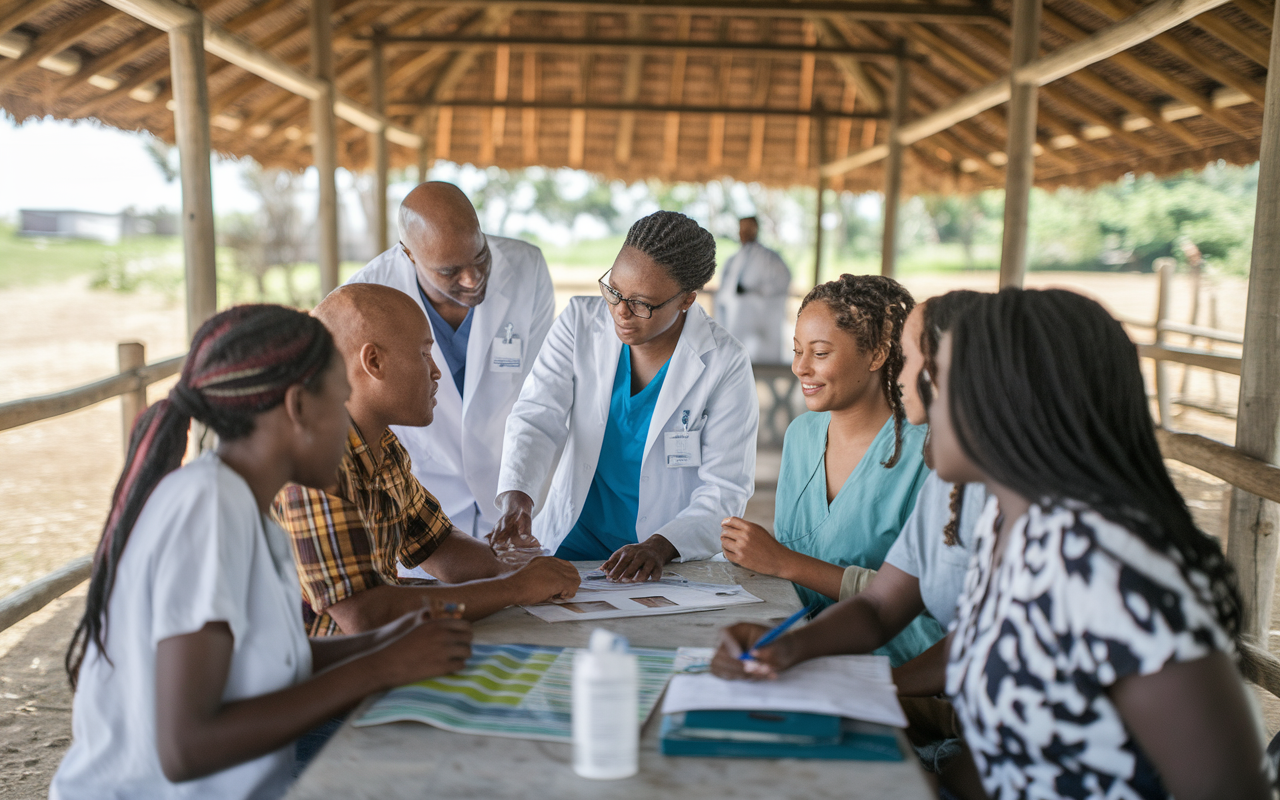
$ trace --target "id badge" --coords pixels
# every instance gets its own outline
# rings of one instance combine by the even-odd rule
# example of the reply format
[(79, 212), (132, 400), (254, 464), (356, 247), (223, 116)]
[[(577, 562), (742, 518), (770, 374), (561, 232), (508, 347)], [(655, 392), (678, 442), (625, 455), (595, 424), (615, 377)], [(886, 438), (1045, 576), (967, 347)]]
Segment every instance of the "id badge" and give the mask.
[(664, 437), (666, 467), (670, 468), (691, 467), (701, 466), (701, 430), (665, 432)]
[(519, 336), (513, 336), (508, 342), (502, 335), (494, 338), (490, 368), (490, 372), (509, 373), (520, 373), (522, 369), (522, 341)]

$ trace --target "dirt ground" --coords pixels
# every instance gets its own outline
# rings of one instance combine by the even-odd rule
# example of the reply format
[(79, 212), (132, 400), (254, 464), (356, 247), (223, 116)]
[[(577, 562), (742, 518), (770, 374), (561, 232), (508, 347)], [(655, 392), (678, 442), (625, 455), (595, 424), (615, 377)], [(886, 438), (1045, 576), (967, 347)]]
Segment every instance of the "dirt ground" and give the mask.
[[(109, 402), (59, 418), (0, 433), (0, 490), (7, 503), (0, 529), (0, 596), (93, 549), (123, 457), (119, 401)], [(0, 292), (0, 402), (57, 391), (102, 378), (116, 371), (116, 342), (132, 340), (146, 343), (149, 362), (182, 352), (186, 344), (181, 301), (155, 292), (118, 293), (91, 290), (80, 280)], [(66, 644), (82, 609), (84, 586), (0, 635), (0, 775), (0, 798), (44, 798), (49, 780), (70, 740), (70, 695), (61, 666)], [(1152, 275), (1077, 273), (1032, 273), (1027, 285), (1071, 287), (1100, 299), (1122, 318), (1150, 320), (1155, 309), (1155, 281)], [(1215, 536), (1224, 533), (1223, 481), (1170, 461), (1170, 469), (1201, 527)], [(912, 276), (903, 280), (919, 299), (954, 288), (993, 289), (993, 273)], [(750, 517), (770, 524), (779, 453), (765, 450), (760, 456), (758, 492), (749, 509)], [(1241, 331), (1246, 285), (1241, 279), (1223, 279), (1218, 286), (1219, 328)], [(1188, 408), (1174, 417), (1176, 426), (1230, 442), (1235, 438), (1233, 420)], [(1193, 378), (1188, 390), (1203, 404), (1214, 402), (1214, 382), (1202, 372)], [(1217, 402), (1233, 407), (1239, 384), (1231, 375), (1217, 378)], [(1189, 320), (1190, 292), (1182, 281), (1175, 292), (1175, 318)], [(1263, 701), (1269, 734), (1280, 730), (1280, 703), (1268, 696)], [(556, 295), (561, 308), (571, 294), (593, 287), (567, 286)], [(169, 390), (167, 383), (151, 388), (153, 400)], [(1135, 338), (1148, 339), (1151, 332), (1138, 329)], [(1181, 385), (1181, 372), (1173, 370), (1176, 385)]]

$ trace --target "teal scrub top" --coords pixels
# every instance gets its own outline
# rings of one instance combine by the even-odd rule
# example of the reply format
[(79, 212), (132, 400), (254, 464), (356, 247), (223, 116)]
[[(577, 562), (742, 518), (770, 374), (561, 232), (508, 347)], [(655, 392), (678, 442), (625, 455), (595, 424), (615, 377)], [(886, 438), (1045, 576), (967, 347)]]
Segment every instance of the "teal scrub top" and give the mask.
[[(830, 412), (808, 412), (795, 419), (787, 429), (776, 496), (774, 537), (788, 548), (843, 568), (852, 565), (878, 570), (913, 510), (917, 496), (929, 472), (923, 460), (923, 444), (927, 428), (904, 423), (902, 449), (898, 463), (889, 470), (882, 465), (894, 451), (894, 423), (892, 417), (883, 426), (861, 460), (829, 505), (825, 461)], [(889, 656), (894, 667), (911, 659), (941, 639), (945, 632), (933, 618), (924, 613), (876, 653)], [(836, 601), (796, 584), (802, 602), (825, 608)]]
[(623, 345), (616, 370), (608, 419), (593, 481), (578, 520), (555, 553), (558, 558), (569, 560), (600, 560), (609, 558), (619, 547), (636, 543), (640, 474), (650, 422), (670, 361), (666, 362), (651, 381), (635, 396), (630, 392), (632, 375), (629, 346)]

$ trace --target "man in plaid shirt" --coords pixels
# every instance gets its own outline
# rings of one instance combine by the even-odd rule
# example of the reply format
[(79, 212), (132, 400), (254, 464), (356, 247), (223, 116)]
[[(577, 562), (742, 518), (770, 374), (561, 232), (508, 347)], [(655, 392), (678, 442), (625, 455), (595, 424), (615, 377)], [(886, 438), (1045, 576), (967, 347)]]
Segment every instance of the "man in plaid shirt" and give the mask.
[[(395, 289), (371, 284), (351, 284), (334, 291), (313, 312), (331, 331), (344, 358), (352, 393), (346, 404), (352, 420), (348, 446), (334, 485), (324, 492), (290, 483), (276, 498), (274, 513), (290, 536), (307, 609), (303, 611), (311, 635), (350, 634), (370, 630), (435, 600), (463, 604), (467, 619), (478, 619), (512, 604), (529, 604), (574, 595), (580, 581), (575, 567), (559, 559), (539, 557), (508, 575), (488, 545), (455, 528), (436, 500), (410, 472), (410, 459), (389, 425), (422, 426), (431, 423), (439, 372), (431, 357), (432, 335), (425, 316), (412, 299)], [(440, 586), (398, 577), (398, 563), (407, 568), (422, 566), (443, 582)]]

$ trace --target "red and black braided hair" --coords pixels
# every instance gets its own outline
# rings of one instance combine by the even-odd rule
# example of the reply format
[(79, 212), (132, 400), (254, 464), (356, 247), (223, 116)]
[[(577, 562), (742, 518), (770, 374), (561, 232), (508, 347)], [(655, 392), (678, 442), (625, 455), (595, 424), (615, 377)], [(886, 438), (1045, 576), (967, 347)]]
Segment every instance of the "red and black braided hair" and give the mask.
[[(937, 374), (936, 356), (942, 335), (950, 330), (965, 308), (982, 294), (968, 290), (956, 290), (946, 294), (927, 299), (921, 304), (922, 324), (919, 345), (923, 358), (923, 367), (917, 377), (917, 391), (926, 409), (932, 404), (934, 393), (934, 378)], [(959, 523), (963, 510), (964, 484), (957, 484), (952, 487), (949, 499), (949, 519), (943, 530), (944, 544), (951, 546), (959, 545)], [(929, 450), (929, 439), (925, 438), (925, 463), (932, 468), (932, 459)]]
[(804, 299), (800, 307), (800, 314), (813, 301), (823, 301), (833, 313), (838, 327), (852, 334), (861, 350), (873, 353), (883, 348), (888, 352), (880, 372), (884, 395), (892, 411), (894, 422), (895, 443), (893, 455), (881, 464), (886, 468), (893, 468), (901, 457), (903, 427), (906, 417), (899, 377), (904, 365), (904, 355), (901, 342), (902, 331), (907, 317), (916, 304), (909, 291), (895, 280), (883, 276), (842, 274), (839, 279), (816, 286)]
[(74, 634), (64, 661), (73, 689), (90, 640), (105, 655), (106, 612), (120, 559), (134, 525), (152, 492), (165, 476), (179, 467), (185, 453), (192, 419), (209, 427), (225, 442), (251, 435), (258, 415), (281, 404), (289, 387), (297, 384), (318, 392), (323, 374), (336, 352), (331, 335), (319, 320), (297, 310), (274, 305), (242, 305), (221, 312), (204, 323), (196, 333), (178, 382), (167, 398), (150, 406), (134, 423), (124, 467), (115, 489), (111, 507), (93, 563), (85, 612)]

